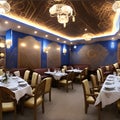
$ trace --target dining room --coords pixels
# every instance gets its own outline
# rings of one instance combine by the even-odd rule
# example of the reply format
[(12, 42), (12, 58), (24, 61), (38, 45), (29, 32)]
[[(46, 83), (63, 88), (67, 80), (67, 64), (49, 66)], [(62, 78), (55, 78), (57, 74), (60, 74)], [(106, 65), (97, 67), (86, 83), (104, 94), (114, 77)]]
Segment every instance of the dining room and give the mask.
[[(102, 120), (107, 119), (112, 120), (116, 120), (120, 118), (119, 109), (116, 102), (120, 98), (117, 94), (117, 98), (108, 105), (102, 106), (103, 110), (101, 111), (94, 106), (104, 101), (101, 97), (101, 94), (106, 93), (105, 88), (109, 84), (115, 85), (113, 91), (107, 90), (110, 92), (119, 92), (119, 83), (116, 79), (119, 78), (120, 60), (120, 33), (119, 16), (120, 18), (119, 9), (120, 1), (116, 0), (87, 1), (83, 0), (23, 0), (19, 1), (13, 0), (0, 0), (0, 87), (5, 87), (12, 91), (15, 95), (16, 103), (18, 103), (22, 97), (22, 103), (26, 101), (29, 102), (30, 97), (35, 96), (32, 94), (37, 94), (38, 85), (43, 87), (41, 81), (43, 82), (46, 78), (52, 78), (52, 82), (49, 86), (50, 88), (49, 97), (52, 101), (50, 102), (45, 94), (42, 94), (42, 96), (40, 104), (45, 107), (40, 106), (37, 110), (37, 117), (42, 120), (74, 120), (72, 119), (79, 120), (94, 120), (98, 119), (98, 110)], [(87, 79), (90, 85), (90, 89), (92, 88), (91, 74), (94, 74), (98, 79), (97, 83), (103, 85), (99, 94), (95, 105), (89, 107), (87, 115), (84, 112), (85, 107), (84, 100), (84, 92), (82, 84), (83, 80)], [(33, 120), (34, 112), (25, 107), (24, 108), (21, 115), (21, 113), (17, 111), (17, 119), (20, 120), (28, 119)], [(3, 112), (3, 120), (9, 119), (13, 120), (13, 114), (8, 112)], [(114, 83), (106, 79), (109, 79), (109, 75), (117, 76)], [(100, 83), (100, 75), (103, 75), (103, 81)], [(109, 103), (109, 99), (106, 98), (104, 102)], [(73, 78), (69, 75), (74, 72)], [(4, 81), (7, 75), (7, 82)], [(101, 73), (98, 76), (97, 71)], [(29, 112), (33, 113), (30, 116)], [(26, 72), (27, 77), (24, 76)], [(61, 86), (58, 86), (60, 82)]]

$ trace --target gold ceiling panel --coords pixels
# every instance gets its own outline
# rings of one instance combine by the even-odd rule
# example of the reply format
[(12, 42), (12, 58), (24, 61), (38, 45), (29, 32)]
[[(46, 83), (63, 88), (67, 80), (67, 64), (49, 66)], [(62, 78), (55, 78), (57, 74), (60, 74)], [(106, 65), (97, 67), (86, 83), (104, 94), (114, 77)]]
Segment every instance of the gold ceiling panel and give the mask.
[(63, 26), (63, 25), (58, 23), (56, 18), (54, 17), (50, 17), (49, 12), (49, 7), (53, 4), (53, 0), (8, 0), (11, 6), (11, 9), (10, 14), (14, 15), (40, 25), (44, 25), (46, 27), (51, 30), (54, 30), (61, 33), (66, 36), (73, 37), (71, 38), (83, 36), (81, 35), (84, 34), (84, 29), (87, 28), (89, 32), (91, 32), (94, 34), (99, 34), (107, 32), (111, 30), (112, 30), (114, 17), (115, 14), (112, 9), (113, 0), (69, 0), (70, 4), (75, 7), (74, 8), (76, 12), (76, 20), (74, 23), (70, 20), (65, 29)]

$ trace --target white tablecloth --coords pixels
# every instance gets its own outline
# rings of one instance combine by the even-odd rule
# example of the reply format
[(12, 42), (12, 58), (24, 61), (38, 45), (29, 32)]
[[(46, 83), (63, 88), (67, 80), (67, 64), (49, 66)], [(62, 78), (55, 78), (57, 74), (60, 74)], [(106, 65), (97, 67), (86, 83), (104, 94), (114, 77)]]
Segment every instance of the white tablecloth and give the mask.
[(70, 72), (81, 73), (82, 71), (83, 70), (76, 69), (70, 69), (72, 70), (67, 70), (65, 71)]
[(102, 109), (103, 108), (107, 105), (111, 104), (115, 102), (119, 99), (120, 99), (120, 76), (110, 75), (109, 74), (105, 81), (103, 85), (97, 98), (95, 104), (95, 106), (99, 104), (101, 101), (102, 105)]
[(55, 80), (60, 80), (60, 78), (67, 75), (67, 73), (57, 72), (45, 72), (45, 74), (48, 74), (53, 76)]
[(19, 99), (25, 95), (26, 94), (32, 95), (32, 89), (30, 85), (23, 79), (19, 77), (9, 77), (7, 81), (8, 82), (2, 82), (2, 79), (0, 79), (0, 86), (3, 86), (8, 88), (12, 90), (15, 94), (16, 100), (19, 101)]

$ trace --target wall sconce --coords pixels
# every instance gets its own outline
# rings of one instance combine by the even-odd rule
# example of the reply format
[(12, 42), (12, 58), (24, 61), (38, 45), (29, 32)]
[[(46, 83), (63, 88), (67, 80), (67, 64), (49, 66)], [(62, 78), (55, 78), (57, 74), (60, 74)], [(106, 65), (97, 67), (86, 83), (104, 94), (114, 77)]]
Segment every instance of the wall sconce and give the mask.
[(12, 40), (6, 40), (6, 47), (9, 49), (12, 45)]
[(43, 50), (43, 52), (48, 53), (48, 52), (50, 48), (51, 47), (45, 47)]
[(67, 49), (65, 48), (63, 48), (63, 54), (66, 54), (67, 53)]
[(0, 53), (0, 56), (1, 58), (5, 56), (5, 54), (4, 53)]

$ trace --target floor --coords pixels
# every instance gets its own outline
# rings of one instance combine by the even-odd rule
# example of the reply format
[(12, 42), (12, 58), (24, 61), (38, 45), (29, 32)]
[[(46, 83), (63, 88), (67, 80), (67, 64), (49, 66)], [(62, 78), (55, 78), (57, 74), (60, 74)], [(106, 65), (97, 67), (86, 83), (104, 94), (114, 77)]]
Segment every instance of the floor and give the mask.
[[(86, 115), (84, 112), (84, 99), (82, 85), (78, 84), (74, 84), (74, 88), (73, 90), (70, 88), (68, 93), (66, 93), (65, 89), (61, 88), (60, 89), (56, 88), (52, 88), (52, 100), (53, 101), (49, 102), (48, 97), (48, 95), (45, 95), (45, 112), (43, 115), (41, 111), (41, 106), (36, 110), (38, 110), (37, 114), (38, 120), (97, 120), (98, 118), (97, 109), (94, 105), (90, 105), (88, 109), (88, 113)], [(101, 120), (120, 120), (120, 113), (117, 111), (116, 104), (112, 104), (112, 105), (106, 107), (102, 110), (101, 115)], [(33, 111), (34, 110), (25, 108), (25, 110), (24, 115), (18, 114), (17, 115), (17, 120), (33, 120)], [(4, 113), (3, 116), (3, 120), (14, 120), (13, 115), (13, 113)]]

